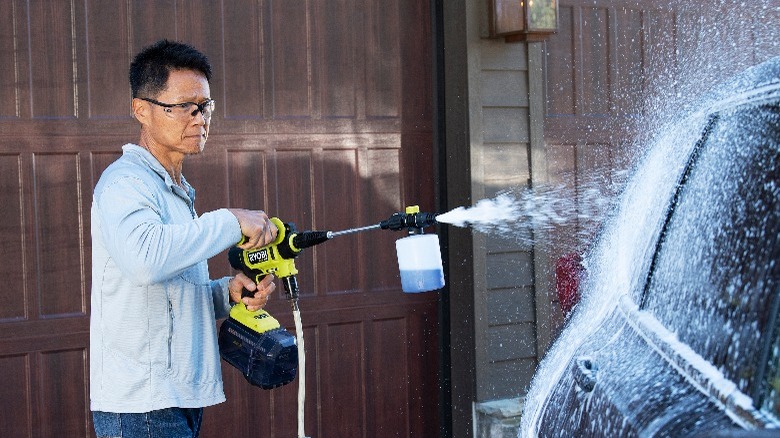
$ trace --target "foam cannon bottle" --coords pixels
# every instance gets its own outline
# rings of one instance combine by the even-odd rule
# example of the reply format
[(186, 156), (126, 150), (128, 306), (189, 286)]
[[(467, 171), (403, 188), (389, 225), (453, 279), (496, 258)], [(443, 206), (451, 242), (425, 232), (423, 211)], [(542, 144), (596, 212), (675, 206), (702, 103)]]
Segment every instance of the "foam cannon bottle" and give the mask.
[(396, 250), (402, 286), (402, 290), (407, 293), (415, 293), (436, 290), (444, 287), (444, 276), (438, 234), (424, 234), (423, 228), (436, 223), (435, 215), (428, 213), (421, 213), (417, 205), (406, 207), (405, 214), (396, 214), (384, 222), (386, 226), (381, 228), (398, 229), (407, 228), (409, 236), (396, 240)]
[(396, 241), (396, 250), (403, 291), (409, 293), (425, 292), (435, 290), (444, 286), (444, 277), (438, 235), (434, 234), (424, 234), (423, 228), (437, 224), (436, 214), (420, 212), (418, 205), (407, 206), (404, 212), (397, 212), (385, 220), (377, 224), (335, 232), (328, 232), (330, 239), (337, 236), (377, 229), (381, 229), (397, 231), (406, 230), (409, 235)]

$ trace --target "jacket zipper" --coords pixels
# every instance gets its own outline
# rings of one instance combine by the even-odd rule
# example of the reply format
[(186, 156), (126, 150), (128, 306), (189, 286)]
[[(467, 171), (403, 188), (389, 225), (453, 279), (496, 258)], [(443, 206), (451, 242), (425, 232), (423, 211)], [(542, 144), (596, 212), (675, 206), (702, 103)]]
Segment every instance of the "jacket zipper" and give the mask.
[(169, 300), (168, 302), (168, 311), (169, 315), (168, 322), (168, 347), (167, 364), (167, 368), (170, 370), (172, 366), (172, 344), (174, 325), (174, 316), (172, 304)]

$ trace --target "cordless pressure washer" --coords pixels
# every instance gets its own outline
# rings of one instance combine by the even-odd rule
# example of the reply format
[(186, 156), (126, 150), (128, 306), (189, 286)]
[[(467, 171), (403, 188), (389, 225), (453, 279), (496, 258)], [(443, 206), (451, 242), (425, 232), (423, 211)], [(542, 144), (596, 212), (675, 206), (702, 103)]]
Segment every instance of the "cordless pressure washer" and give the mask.
[[(289, 383), (295, 378), (298, 364), (298, 354), (296, 338), (265, 310), (249, 311), (244, 303), (237, 303), (232, 307), (229, 317), (221, 326), (219, 336), (219, 347), (222, 358), (239, 370), (251, 384), (267, 390)], [(240, 271), (258, 284), (266, 275), (273, 274), (283, 281), (286, 297), (291, 303), (294, 311), (298, 311), (298, 300), (299, 290), (297, 280), (298, 271), (294, 262), (295, 257), (304, 249), (329, 240), (327, 232), (315, 231), (297, 232), (293, 224), (286, 224), (274, 216), (271, 220), (277, 228), (277, 236), (273, 242), (259, 249), (253, 250), (244, 250), (235, 245), (228, 252), (228, 259), (233, 268)], [(242, 296), (251, 296), (253, 293), (244, 288)]]
[[(221, 325), (218, 339), (221, 357), (240, 371), (251, 384), (267, 390), (287, 384), (295, 378), (298, 366), (298, 349), (295, 337), (265, 310), (249, 311), (243, 303), (237, 303), (232, 307), (229, 317)], [(387, 229), (396, 231), (407, 229), (411, 232), (419, 231), (436, 223), (435, 214), (419, 212), (419, 207), (408, 208), (406, 213), (395, 213), (386, 220), (374, 225), (335, 232), (329, 231), (310, 231), (298, 232), (293, 223), (283, 223), (278, 217), (270, 218), (278, 229), (276, 240), (260, 249), (244, 250), (236, 246), (229, 249), (228, 258), (233, 268), (242, 272), (258, 284), (265, 276), (271, 274), (282, 280), (287, 298), (290, 302), (294, 312), (298, 312), (298, 301), (299, 289), (297, 279), (298, 272), (294, 260), (303, 249), (317, 245), (337, 236), (375, 229)], [(242, 296), (251, 296), (251, 292), (245, 289)]]

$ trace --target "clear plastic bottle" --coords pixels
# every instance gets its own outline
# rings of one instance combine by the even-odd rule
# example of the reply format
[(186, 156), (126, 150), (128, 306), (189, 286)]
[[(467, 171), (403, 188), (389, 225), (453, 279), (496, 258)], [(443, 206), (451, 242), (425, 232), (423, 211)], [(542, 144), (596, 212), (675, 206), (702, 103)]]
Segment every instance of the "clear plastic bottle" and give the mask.
[(425, 292), (439, 289), (445, 285), (438, 235), (434, 234), (416, 234), (396, 240), (397, 255), (403, 291), (409, 293)]

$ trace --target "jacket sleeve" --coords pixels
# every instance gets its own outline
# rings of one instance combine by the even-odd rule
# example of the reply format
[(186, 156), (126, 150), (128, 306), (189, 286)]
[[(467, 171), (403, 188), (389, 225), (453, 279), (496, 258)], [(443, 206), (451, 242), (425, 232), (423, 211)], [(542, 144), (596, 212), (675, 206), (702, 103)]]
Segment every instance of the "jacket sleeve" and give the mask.
[(141, 285), (161, 282), (174, 277), (189, 267), (212, 257), (237, 242), (241, 236), (240, 226), (235, 216), (226, 209), (215, 210), (183, 223), (167, 223), (167, 218), (170, 213), (163, 210), (163, 204), (141, 178), (125, 175), (117, 178), (102, 186), (101, 191), (95, 193), (96, 212), (100, 217), (102, 238), (107, 250), (126, 276)]
[(211, 281), (211, 287), (215, 313), (215, 318), (218, 319), (226, 318), (229, 314), (231, 306), (228, 288), (228, 283), (231, 277), (224, 277), (220, 279)]

